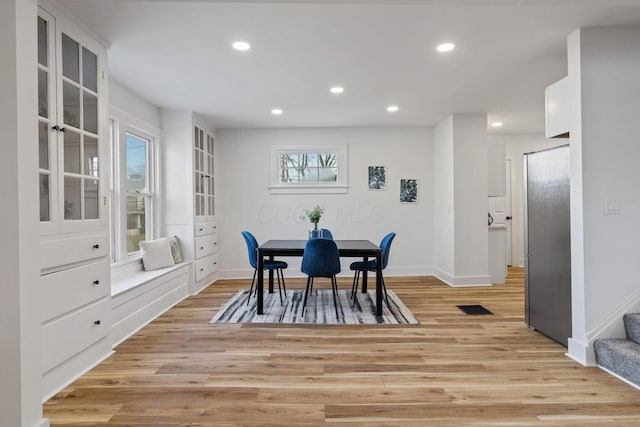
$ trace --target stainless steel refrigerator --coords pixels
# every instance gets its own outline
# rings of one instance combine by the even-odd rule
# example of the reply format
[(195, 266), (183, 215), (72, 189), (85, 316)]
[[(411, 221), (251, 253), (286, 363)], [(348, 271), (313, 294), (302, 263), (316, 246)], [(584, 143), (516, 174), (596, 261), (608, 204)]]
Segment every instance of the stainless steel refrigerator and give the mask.
[(570, 229), (570, 178), (569, 145), (524, 155), (525, 181), (524, 201), (525, 249), (525, 320), (529, 326), (566, 346), (571, 335), (571, 260)]

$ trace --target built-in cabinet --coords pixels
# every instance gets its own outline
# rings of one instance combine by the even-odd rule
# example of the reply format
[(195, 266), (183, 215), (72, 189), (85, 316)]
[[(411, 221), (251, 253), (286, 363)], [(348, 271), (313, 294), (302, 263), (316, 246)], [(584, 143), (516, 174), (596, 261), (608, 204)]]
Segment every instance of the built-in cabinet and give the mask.
[(164, 183), (167, 203), (165, 207), (167, 236), (177, 235), (180, 239), (186, 260), (194, 261), (190, 292), (195, 294), (215, 280), (218, 263), (218, 239), (216, 219), (215, 176), (215, 151), (214, 132), (206, 123), (191, 112), (177, 111), (163, 111), (162, 116), (163, 135)]
[(568, 138), (570, 129), (569, 95), (568, 76), (561, 80), (547, 87), (545, 91), (546, 135), (547, 138)]
[(110, 241), (108, 234), (105, 163), (107, 87), (105, 46), (72, 23), (48, 3), (40, 2), (37, 27), (38, 45), (38, 105), (39, 189), (40, 211), (40, 285), (41, 289), (43, 398), (46, 398), (81, 375), (110, 354), (111, 348), (108, 338), (110, 327)]

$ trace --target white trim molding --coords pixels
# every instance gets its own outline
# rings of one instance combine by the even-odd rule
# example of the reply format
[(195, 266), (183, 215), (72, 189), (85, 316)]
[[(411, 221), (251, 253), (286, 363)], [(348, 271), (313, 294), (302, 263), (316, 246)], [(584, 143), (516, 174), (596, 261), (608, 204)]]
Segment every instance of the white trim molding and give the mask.
[(596, 366), (597, 364), (593, 347), (593, 342), (598, 339), (612, 338), (617, 339), (624, 339), (626, 335), (623, 319), (624, 314), (631, 313), (640, 312), (640, 289), (634, 292), (620, 304), (598, 322), (591, 330), (587, 332), (586, 340), (582, 341), (572, 338), (569, 339), (567, 356), (580, 363), (585, 366)]
[(438, 268), (434, 268), (433, 276), (434, 276), (447, 284), (452, 287), (465, 287), (488, 286), (492, 286), (490, 276), (486, 275), (472, 276), (455, 276), (448, 273)]

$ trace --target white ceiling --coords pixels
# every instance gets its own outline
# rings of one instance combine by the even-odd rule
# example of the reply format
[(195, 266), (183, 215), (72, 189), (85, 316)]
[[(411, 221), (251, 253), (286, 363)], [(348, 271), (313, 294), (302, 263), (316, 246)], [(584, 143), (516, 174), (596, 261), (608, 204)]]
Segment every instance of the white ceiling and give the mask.
[[(488, 113), (488, 122), (503, 121), (503, 128), (489, 132), (520, 133), (541, 133), (544, 129), (544, 88), (567, 74), (566, 37), (578, 27), (617, 25), (640, 25), (640, 0), (489, 0), (249, 1), (59, 0), (65, 10), (110, 44), (109, 69), (110, 76), (160, 107), (195, 110), (217, 128), (373, 126), (431, 126), (453, 113)], [(448, 55), (435, 52), (437, 43), (453, 41), (458, 47)], [(252, 43), (249, 52), (235, 52), (230, 44), (238, 38)], [(337, 97), (328, 91), (332, 85), (343, 85), (345, 92)], [(397, 104), (400, 110), (392, 115), (385, 111), (388, 104)], [(270, 114), (271, 108), (282, 107), (284, 114), (277, 117)]]

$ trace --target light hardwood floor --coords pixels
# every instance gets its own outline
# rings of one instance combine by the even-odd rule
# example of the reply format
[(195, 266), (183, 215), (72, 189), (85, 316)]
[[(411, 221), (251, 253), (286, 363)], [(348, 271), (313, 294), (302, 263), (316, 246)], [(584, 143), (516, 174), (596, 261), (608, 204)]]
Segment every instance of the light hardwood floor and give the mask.
[[(208, 325), (216, 310), (239, 289), (248, 288), (248, 280), (219, 281), (196, 296), (188, 298), (116, 348), (114, 355), (45, 403), (44, 412), (54, 426), (295, 426), (310, 425), (415, 426), (545, 425), (554, 426), (617, 425), (640, 426), (640, 392), (599, 369), (586, 368), (564, 356), (565, 348), (525, 326), (523, 318), (523, 270), (511, 268), (506, 286), (454, 289), (431, 277), (387, 278), (387, 283), (422, 322), (415, 326), (346, 326)], [(482, 304), (495, 314), (480, 316), (465, 315), (455, 306), (459, 304)], [(288, 280), (288, 288), (304, 287), (301, 280)], [(340, 288), (349, 289), (350, 279), (340, 280)]]

